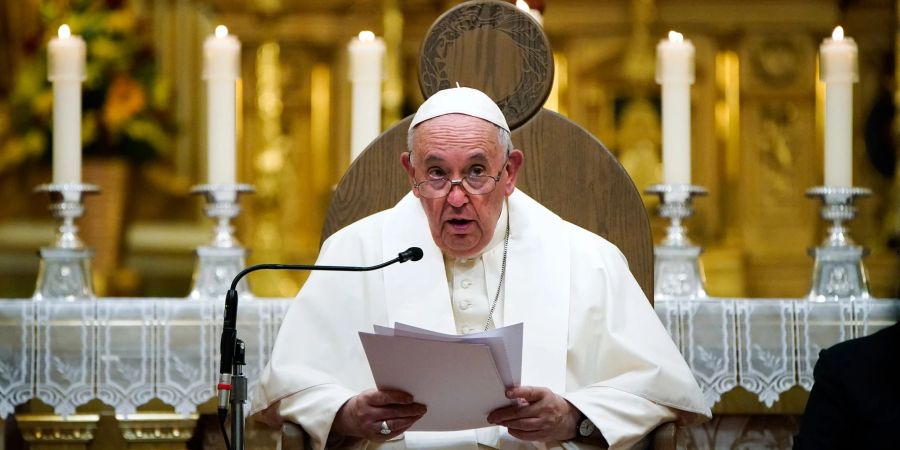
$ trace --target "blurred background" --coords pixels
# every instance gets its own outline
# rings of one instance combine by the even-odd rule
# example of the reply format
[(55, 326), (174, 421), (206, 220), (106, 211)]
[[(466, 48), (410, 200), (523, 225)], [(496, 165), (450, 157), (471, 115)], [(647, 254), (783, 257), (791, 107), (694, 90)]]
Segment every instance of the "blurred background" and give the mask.
[[(2, 0), (0, 12), (0, 297), (31, 297), (38, 268), (37, 248), (50, 242), (55, 231), (45, 196), (31, 193), (36, 186), (49, 181), (51, 92), (46, 76), (46, 44), (63, 22), (84, 38), (89, 52), (82, 129), (85, 181), (100, 185), (103, 193), (88, 199), (86, 216), (80, 222), (82, 237), (97, 251), (93, 261), (98, 296), (187, 296), (197, 247), (209, 241), (212, 223), (202, 212), (202, 199), (189, 195), (190, 186), (206, 182), (206, 98), (201, 73), (203, 39), (222, 23), (242, 41), (241, 80), (238, 85), (238, 181), (256, 185), (256, 194), (243, 197), (237, 234), (251, 252), (248, 262), (313, 262), (317, 254), (322, 223), (332, 189), (350, 164), (350, 94), (346, 46), (360, 30), (371, 30), (386, 42), (382, 130), (412, 112), (422, 100), (417, 71), (418, 48), (432, 21), (459, 1), (410, 0)], [(530, 7), (541, 12), (556, 64), (556, 80), (546, 107), (562, 113), (594, 134), (619, 157), (640, 190), (661, 180), (659, 87), (655, 82), (655, 45), (674, 28), (696, 45), (696, 81), (692, 90), (693, 181), (709, 189), (709, 195), (695, 201), (696, 214), (687, 223), (693, 240), (703, 246), (708, 291), (713, 296), (801, 297), (809, 290), (812, 261), (806, 251), (823, 240), (825, 226), (818, 217), (819, 201), (804, 197), (805, 189), (822, 184), (822, 126), (823, 86), (817, 80), (817, 46), (839, 24), (859, 45), (859, 75), (854, 98), (854, 185), (870, 188), (874, 195), (858, 202), (860, 213), (852, 223), (852, 234), (871, 251), (866, 260), (873, 296), (900, 296), (900, 178), (897, 174), (896, 60), (898, 32), (898, 0), (531, 0)], [(254, 275), (253, 290), (259, 296), (294, 296), (304, 275), (272, 272)], [(653, 229), (659, 238), (665, 224), (653, 216)], [(646, 196), (648, 212), (657, 200)]]

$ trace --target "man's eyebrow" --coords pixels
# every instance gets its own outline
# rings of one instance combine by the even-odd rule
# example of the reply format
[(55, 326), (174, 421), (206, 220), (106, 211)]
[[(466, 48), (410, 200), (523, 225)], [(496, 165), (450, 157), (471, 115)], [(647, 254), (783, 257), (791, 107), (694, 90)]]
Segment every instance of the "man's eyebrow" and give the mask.
[(468, 158), (467, 162), (473, 162), (483, 164), (485, 164), (489, 162), (489, 158), (487, 156), (484, 152), (480, 152), (473, 155)]
[[(477, 152), (467, 158), (467, 163), (472, 163), (485, 164), (489, 162), (488, 156), (483, 152)], [(423, 158), (424, 164), (428, 165), (445, 163), (446, 159), (441, 156), (433, 154), (429, 154)]]
[(439, 156), (432, 154), (428, 154), (423, 160), (425, 165), (437, 164), (445, 162), (445, 159)]

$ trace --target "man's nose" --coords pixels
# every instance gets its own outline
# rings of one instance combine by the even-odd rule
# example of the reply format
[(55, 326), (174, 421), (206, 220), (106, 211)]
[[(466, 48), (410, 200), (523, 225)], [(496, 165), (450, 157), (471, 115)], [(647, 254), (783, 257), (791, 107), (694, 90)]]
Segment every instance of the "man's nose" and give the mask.
[(446, 200), (454, 207), (460, 207), (464, 205), (469, 202), (468, 194), (464, 188), (461, 184), (453, 184)]

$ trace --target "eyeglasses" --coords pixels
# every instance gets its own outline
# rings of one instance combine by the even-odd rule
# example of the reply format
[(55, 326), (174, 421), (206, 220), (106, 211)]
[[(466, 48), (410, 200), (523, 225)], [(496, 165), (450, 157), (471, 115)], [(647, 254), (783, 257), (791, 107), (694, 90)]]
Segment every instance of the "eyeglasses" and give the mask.
[(468, 193), (474, 195), (485, 195), (494, 191), (499, 181), (506, 166), (505, 162), (503, 166), (498, 172), (496, 176), (482, 175), (468, 175), (462, 178), (455, 180), (451, 180), (445, 177), (432, 179), (416, 182), (413, 186), (423, 198), (441, 198), (447, 196), (455, 185), (460, 185)]

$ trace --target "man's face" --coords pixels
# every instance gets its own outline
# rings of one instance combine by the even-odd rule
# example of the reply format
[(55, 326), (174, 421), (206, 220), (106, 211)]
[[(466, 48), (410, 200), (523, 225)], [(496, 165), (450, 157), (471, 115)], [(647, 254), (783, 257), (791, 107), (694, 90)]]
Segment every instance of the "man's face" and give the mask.
[(493, 236), (505, 197), (514, 191), (517, 172), (523, 160), (523, 154), (518, 150), (512, 150), (506, 165), (505, 149), (499, 146), (497, 128), (490, 122), (464, 114), (448, 114), (425, 121), (417, 126), (414, 137), (412, 163), (407, 152), (403, 154), (401, 161), (408, 174), (411, 184), (431, 178), (445, 177), (451, 180), (458, 180), (470, 174), (502, 175), (493, 192), (481, 195), (470, 194), (460, 185), (454, 185), (447, 196), (435, 199), (422, 197), (414, 188), (414, 193), (421, 201), (428, 219), (431, 234), (435, 242), (445, 255), (456, 258), (468, 258), (479, 254), (487, 245)]

